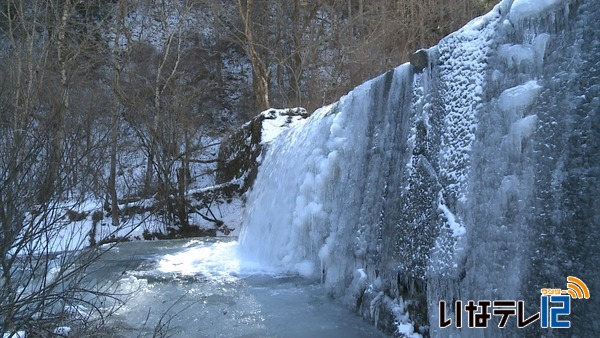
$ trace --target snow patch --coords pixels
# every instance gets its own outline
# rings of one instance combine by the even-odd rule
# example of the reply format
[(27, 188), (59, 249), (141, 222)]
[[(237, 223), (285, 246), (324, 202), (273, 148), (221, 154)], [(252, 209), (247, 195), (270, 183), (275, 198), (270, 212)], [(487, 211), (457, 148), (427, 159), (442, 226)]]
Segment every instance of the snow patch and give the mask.
[(262, 143), (270, 143), (280, 134), (288, 128), (292, 128), (304, 123), (307, 113), (304, 108), (294, 108), (290, 109), (270, 109), (262, 112), (259, 114), (265, 117), (262, 123), (262, 130), (261, 139)]
[(27, 336), (26, 332), (24, 331), (18, 331), (14, 332), (8, 332), (3, 334), (3, 338), (26, 338)]
[(447, 220), (447, 223), (449, 227), (452, 231), (454, 237), (463, 236), (466, 232), (466, 231), (465, 227), (458, 222), (457, 223), (456, 217), (448, 208), (445, 204), (441, 203), (439, 203), (438, 208), (444, 215)]
[(66, 326), (62, 326), (54, 329), (54, 335), (62, 336), (63, 337), (67, 337), (69, 336), (71, 332), (71, 328)]
[(414, 323), (410, 319), (410, 315), (407, 309), (408, 302), (405, 302), (402, 297), (393, 300), (386, 296), (386, 304), (394, 316), (395, 320), (394, 324), (400, 337), (415, 338), (420, 338), (423, 336), (420, 334), (415, 332)]

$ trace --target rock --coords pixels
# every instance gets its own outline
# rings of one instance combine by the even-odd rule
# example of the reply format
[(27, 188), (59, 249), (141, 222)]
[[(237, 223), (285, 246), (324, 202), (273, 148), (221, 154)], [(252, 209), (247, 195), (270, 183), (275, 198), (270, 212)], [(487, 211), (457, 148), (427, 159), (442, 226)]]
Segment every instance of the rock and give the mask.
[(416, 72), (420, 72), (428, 66), (429, 60), (428, 50), (426, 49), (419, 49), (409, 55), (409, 59), (410, 63), (414, 68)]
[(264, 145), (270, 142), (278, 134), (286, 128), (292, 125), (294, 120), (303, 119), (307, 118), (310, 114), (303, 108), (299, 108), (276, 109), (269, 109), (262, 112), (244, 125), (228, 137), (223, 140), (219, 150), (216, 175), (216, 184), (223, 184), (240, 179), (244, 181), (239, 183), (240, 190), (238, 193), (243, 194), (252, 184), (256, 176), (259, 163), (259, 158), (262, 153)]
[(243, 184), (242, 191), (246, 191), (251, 185), (256, 175), (258, 166), (257, 159), (262, 151), (261, 139), (262, 125), (265, 116), (261, 114), (257, 116), (243, 126), (228, 137), (223, 140), (219, 149), (216, 176), (216, 184), (222, 184), (243, 177), (245, 178)]

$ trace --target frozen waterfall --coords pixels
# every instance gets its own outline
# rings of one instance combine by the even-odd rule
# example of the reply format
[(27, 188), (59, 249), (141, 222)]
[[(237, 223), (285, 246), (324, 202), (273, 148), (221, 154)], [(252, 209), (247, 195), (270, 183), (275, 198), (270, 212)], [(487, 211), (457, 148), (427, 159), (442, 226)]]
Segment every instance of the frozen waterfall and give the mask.
[[(528, 313), (539, 311), (539, 289), (545, 287), (564, 287), (566, 275), (576, 275), (587, 282), (593, 298), (573, 304), (570, 335), (589, 336), (600, 331), (596, 313), (599, 303), (594, 293), (600, 290), (600, 120), (600, 2), (594, 0), (547, 0), (536, 2), (504, 0), (484, 17), (478, 18), (428, 50), (429, 66), (418, 74), (408, 63), (361, 85), (335, 103), (317, 110), (309, 119), (279, 136), (268, 148), (247, 201), (247, 214), (240, 238), (240, 253), (266, 268), (321, 280), (333, 296), (341, 297), (364, 316), (387, 331), (405, 335), (458, 336), (490, 337), (540, 334), (540, 326), (497, 328), (498, 317), (491, 320), (489, 329), (438, 328), (438, 300), (523, 299)], [(542, 333), (549, 337), (566, 334), (555, 330)]]

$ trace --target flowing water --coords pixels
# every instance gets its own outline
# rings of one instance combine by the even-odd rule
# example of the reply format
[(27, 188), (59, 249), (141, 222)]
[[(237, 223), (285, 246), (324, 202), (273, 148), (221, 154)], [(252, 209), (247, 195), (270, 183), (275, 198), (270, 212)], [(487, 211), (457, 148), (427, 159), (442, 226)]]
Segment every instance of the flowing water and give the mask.
[(171, 336), (204, 337), (377, 337), (382, 335), (376, 328), (349, 311), (347, 307), (327, 296), (318, 280), (266, 270), (240, 259), (237, 252), (238, 243), (235, 238), (220, 239), (194, 239), (124, 243), (109, 251), (90, 271), (89, 277), (101, 280), (115, 281), (118, 292), (131, 293), (129, 301), (109, 319), (116, 334), (128, 337), (151, 336), (156, 332), (167, 333)]

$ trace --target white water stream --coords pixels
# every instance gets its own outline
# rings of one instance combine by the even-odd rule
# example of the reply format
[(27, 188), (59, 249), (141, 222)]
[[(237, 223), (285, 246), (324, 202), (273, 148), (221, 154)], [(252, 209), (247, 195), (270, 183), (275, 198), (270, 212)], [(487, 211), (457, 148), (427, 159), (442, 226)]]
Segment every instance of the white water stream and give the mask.
[(190, 239), (180, 240), (124, 243), (107, 253), (90, 273), (90, 277), (117, 281), (119, 292), (133, 292), (130, 300), (109, 319), (114, 331), (111, 335), (131, 337), (152, 336), (157, 328), (157, 324), (167, 324), (169, 336), (202, 337), (374, 337), (383, 336), (373, 326), (350, 312), (346, 307), (327, 296), (318, 281), (294, 275), (277, 274), (273, 271), (265, 271), (250, 262), (242, 262), (237, 255), (237, 242), (233, 239)]

